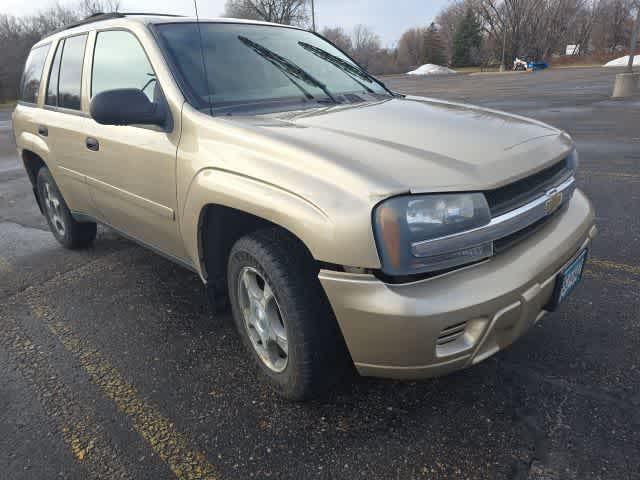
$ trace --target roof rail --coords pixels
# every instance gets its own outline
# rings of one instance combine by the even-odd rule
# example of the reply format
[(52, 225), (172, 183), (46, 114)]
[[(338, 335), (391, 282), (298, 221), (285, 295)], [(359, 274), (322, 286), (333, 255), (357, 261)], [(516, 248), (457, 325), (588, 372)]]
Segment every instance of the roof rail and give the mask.
[(117, 12), (109, 13), (97, 12), (81, 20), (70, 23), (50, 33), (53, 34), (79, 26), (100, 21), (118, 18), (123, 18), (127, 16), (157, 16), (176, 17), (180, 17), (180, 15), (157, 13), (133, 12)]
[(124, 16), (147, 16), (168, 17), (184, 17), (183, 15), (173, 14), (164, 13), (142, 12), (119, 12)]
[(70, 23), (59, 28), (50, 33), (53, 34), (73, 28), (79, 26), (99, 21), (111, 19), (124, 17), (124, 14), (115, 12), (117, 13), (96, 13), (89, 16), (84, 19)]

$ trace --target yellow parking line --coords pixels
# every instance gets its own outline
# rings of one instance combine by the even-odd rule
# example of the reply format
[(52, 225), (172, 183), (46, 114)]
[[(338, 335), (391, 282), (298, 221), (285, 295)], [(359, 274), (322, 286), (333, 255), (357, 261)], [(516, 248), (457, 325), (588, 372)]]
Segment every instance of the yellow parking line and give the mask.
[(48, 362), (42, 349), (21, 333), (16, 325), (8, 318), (2, 321), (3, 328), (0, 332), (0, 345), (4, 345), (18, 364), (20, 373), (33, 384), (44, 412), (48, 417), (58, 423), (63, 439), (70, 447), (74, 456), (83, 467), (88, 479), (115, 478), (126, 480), (132, 479), (125, 466), (120, 462), (118, 452), (114, 448), (110, 439), (99, 425), (94, 411), (85, 404), (76, 402), (75, 393), (64, 383), (59, 381), (55, 371)]
[(0, 272), (8, 273), (12, 273), (15, 271), (14, 270), (11, 264), (2, 257), (0, 255)]
[(70, 442), (73, 453), (79, 461), (83, 461), (88, 452), (92, 450), (94, 446), (94, 442), (92, 441), (85, 446), (78, 435), (74, 433), (71, 433), (71, 438)]
[(607, 270), (611, 270), (623, 272), (628, 273), (634, 275), (640, 275), (640, 266), (618, 263), (606, 260), (595, 259), (589, 259), (588, 264), (592, 266)]
[(615, 275), (610, 272), (596, 269), (586, 268), (584, 272), (585, 278), (589, 278), (604, 282), (611, 285), (616, 285), (624, 287), (637, 288), (637, 282), (635, 279), (623, 276)]
[(602, 259), (592, 258), (588, 262), (585, 273), (587, 277), (603, 281), (612, 284), (636, 288), (639, 280), (635, 277), (640, 275), (640, 266), (618, 263)]
[(135, 388), (127, 382), (119, 371), (111, 365), (107, 358), (85, 340), (74, 333), (71, 327), (62, 321), (57, 320), (41, 306), (32, 307), (35, 315), (44, 322), (53, 334), (58, 337), (65, 349), (74, 355), (91, 380), (107, 397), (113, 401), (118, 409), (129, 417), (135, 429), (149, 444), (162, 460), (166, 462), (179, 480), (216, 479), (214, 467), (206, 461), (204, 454), (191, 446), (191, 442), (187, 435), (178, 431), (174, 424), (157, 409), (141, 400)]

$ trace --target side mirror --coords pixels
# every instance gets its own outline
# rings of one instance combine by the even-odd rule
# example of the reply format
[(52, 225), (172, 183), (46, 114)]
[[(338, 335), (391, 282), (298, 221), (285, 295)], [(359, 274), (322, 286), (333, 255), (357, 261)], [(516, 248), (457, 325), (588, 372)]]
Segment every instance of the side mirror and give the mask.
[(157, 125), (166, 127), (167, 123), (167, 112), (165, 108), (159, 104), (151, 102), (145, 94), (140, 89), (116, 89), (102, 92), (94, 96), (90, 104), (90, 113), (92, 118), (98, 123), (105, 125), (130, 125), (134, 124), (145, 125)]

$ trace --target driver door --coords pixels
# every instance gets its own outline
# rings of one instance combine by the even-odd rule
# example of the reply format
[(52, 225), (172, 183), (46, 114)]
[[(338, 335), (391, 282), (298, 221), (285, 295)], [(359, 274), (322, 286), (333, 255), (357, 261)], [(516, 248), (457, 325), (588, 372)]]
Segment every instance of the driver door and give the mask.
[[(180, 239), (176, 214), (177, 203), (176, 192), (176, 156), (178, 136), (154, 126), (113, 126), (101, 125), (91, 119), (85, 154), (87, 158), (86, 179), (94, 207), (102, 221), (152, 248), (179, 258), (186, 256)], [(132, 32), (124, 30), (106, 30), (95, 33), (90, 83), (90, 97), (107, 90), (130, 88), (142, 89), (152, 102), (166, 102), (152, 66), (141, 44)], [(178, 119), (174, 119), (174, 129), (178, 128)]]

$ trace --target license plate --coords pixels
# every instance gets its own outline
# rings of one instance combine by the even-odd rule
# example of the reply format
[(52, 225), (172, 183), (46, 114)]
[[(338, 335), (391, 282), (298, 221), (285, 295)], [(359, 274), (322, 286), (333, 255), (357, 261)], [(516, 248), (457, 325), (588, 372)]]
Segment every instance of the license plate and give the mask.
[(580, 281), (587, 256), (587, 250), (585, 249), (558, 274), (554, 291), (551, 301), (547, 308), (549, 310), (554, 310), (565, 300)]

